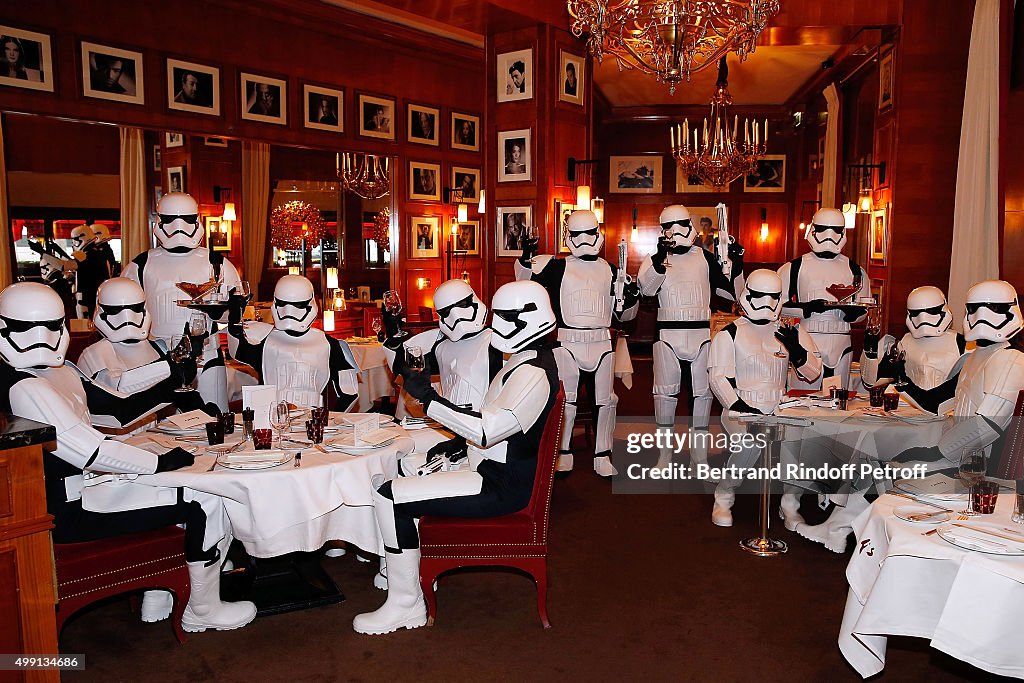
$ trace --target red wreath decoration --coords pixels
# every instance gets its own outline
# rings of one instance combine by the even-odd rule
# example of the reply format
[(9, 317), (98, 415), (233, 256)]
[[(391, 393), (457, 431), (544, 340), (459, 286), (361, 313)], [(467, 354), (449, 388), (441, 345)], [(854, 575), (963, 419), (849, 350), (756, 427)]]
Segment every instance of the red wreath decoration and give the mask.
[(382, 249), (386, 251), (390, 251), (390, 209), (386, 207), (377, 213), (374, 219), (373, 238)]
[[(326, 228), (321, 213), (317, 208), (306, 202), (295, 200), (278, 206), (273, 209), (271, 216), (271, 246), (286, 250), (296, 250), (301, 247), (302, 239), (306, 239), (307, 248), (311, 248), (320, 242), (324, 235)], [(307, 229), (301, 228), (304, 223)]]

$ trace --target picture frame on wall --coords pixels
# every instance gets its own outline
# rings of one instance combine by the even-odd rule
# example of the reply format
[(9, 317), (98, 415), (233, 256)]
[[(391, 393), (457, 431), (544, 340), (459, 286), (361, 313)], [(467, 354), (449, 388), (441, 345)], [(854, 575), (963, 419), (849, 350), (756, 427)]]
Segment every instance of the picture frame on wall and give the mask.
[(217, 147), (224, 148), (228, 147), (228, 141), (226, 138), (218, 137), (204, 137), (204, 145), (210, 147)]
[(240, 76), (241, 96), (241, 119), (281, 125), (287, 125), (287, 82), (282, 79), (242, 72)]
[(638, 156), (611, 156), (609, 162), (610, 166), (609, 177), (609, 192), (614, 193), (661, 194), (663, 183), (662, 166), (663, 158), (659, 155), (640, 155)]
[(496, 59), (497, 69), (497, 99), (499, 103), (532, 99), (533, 95), (535, 76), (533, 66), (533, 49), (525, 49), (516, 51), (498, 54)]
[(143, 57), (141, 52), (128, 50), (81, 41), (81, 49), (83, 94), (87, 97), (141, 105), (145, 104)]
[(567, 242), (568, 236), (567, 220), (575, 208), (573, 203), (555, 200), (554, 205), (553, 217), (555, 222), (555, 233), (557, 236), (558, 253), (568, 253), (570, 250)]
[(157, 144), (153, 150), (153, 171), (158, 172), (162, 171), (162, 155), (161, 148)]
[(453, 220), (454, 248), (456, 252), (460, 252), (468, 256), (480, 256), (480, 220), (459, 222)]
[(572, 53), (560, 50), (560, 70), (558, 75), (559, 83), (558, 91), (559, 95), (558, 100), (582, 106), (583, 102), (585, 83), (584, 79), (585, 59)]
[(214, 116), (220, 116), (220, 72), (218, 68), (182, 60), (168, 58), (166, 62), (166, 70), (168, 109)]
[(466, 202), (479, 200), (480, 178), (480, 168), (473, 168), (453, 166), (451, 170), (451, 187), (457, 191), (461, 191), (461, 199)]
[(698, 193), (729, 192), (728, 186), (722, 187), (716, 187), (707, 183), (701, 178), (695, 175), (687, 175), (681, 171), (677, 166), (676, 173), (676, 180), (675, 189), (676, 193)]
[(409, 193), (408, 197), (410, 201), (441, 201), (440, 164), (409, 161)]
[(451, 113), (451, 132), (450, 145), (451, 149), (478, 152), (479, 148), (479, 139), (480, 117), (474, 115), (456, 112)]
[(891, 49), (880, 57), (879, 62), (879, 86), (878, 107), (879, 111), (885, 110), (891, 107), (893, 103), (895, 79), (894, 58), (894, 50)]
[(304, 124), (306, 128), (340, 133), (344, 132), (344, 89), (336, 89), (307, 84), (303, 84)]
[(439, 216), (413, 216), (410, 220), (410, 258), (437, 258), (440, 254)]
[(166, 132), (165, 134), (164, 147), (169, 148), (182, 147), (184, 144), (184, 135), (180, 133)]
[(380, 97), (361, 93), (358, 97), (358, 108), (357, 113), (359, 124), (358, 134), (364, 137), (389, 140), (395, 140), (395, 132), (394, 128), (396, 99), (387, 97)]
[(498, 131), (498, 149), (499, 155), (498, 182), (528, 181), (532, 179), (531, 142), (531, 129), (521, 129), (520, 130)]
[(496, 256), (501, 257), (519, 257), (522, 253), (523, 240), (527, 238), (532, 224), (532, 205), (523, 205), (521, 206), (504, 206), (496, 208)]
[(439, 146), (439, 134), (440, 112), (438, 108), (409, 103), (407, 107), (407, 139), (411, 143)]
[(42, 91), (53, 92), (55, 81), (53, 69), (51, 39), (49, 35), (4, 25), (0, 25), (0, 47), (6, 57), (8, 50), (17, 56), (15, 62), (0, 70), (0, 85)]
[(185, 167), (181, 166), (167, 167), (167, 192), (187, 192), (186, 175)]
[(213, 251), (231, 251), (231, 234), (229, 225), (222, 220), (220, 216), (205, 216), (206, 240), (207, 248)]
[(160, 200), (163, 195), (163, 189), (161, 186), (157, 186), (153, 188), (154, 190), (153, 197), (154, 201), (153, 206), (153, 212), (155, 213)]
[(697, 229), (698, 235), (698, 239), (703, 246), (712, 246), (718, 231), (719, 225), (717, 207), (711, 206), (687, 206), (690, 213), (692, 227)]
[(744, 176), (744, 192), (765, 192), (780, 193), (785, 192), (786, 162), (786, 155), (782, 154), (765, 155), (758, 160), (754, 173)]
[(887, 207), (871, 212), (870, 240), (870, 259), (872, 264), (885, 265), (886, 261), (888, 225), (887, 216), (888, 212)]

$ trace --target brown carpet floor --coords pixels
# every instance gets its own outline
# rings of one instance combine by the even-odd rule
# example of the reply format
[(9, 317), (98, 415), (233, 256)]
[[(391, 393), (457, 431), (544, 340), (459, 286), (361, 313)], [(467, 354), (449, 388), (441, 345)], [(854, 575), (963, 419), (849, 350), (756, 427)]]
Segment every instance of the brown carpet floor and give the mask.
[[(612, 495), (610, 483), (596, 478), (578, 456), (576, 473), (556, 483), (553, 506), (549, 606), (553, 629), (543, 630), (536, 615), (534, 584), (519, 574), (502, 572), (462, 573), (441, 579), (437, 625), (384, 636), (357, 636), (349, 625), (354, 614), (378, 607), (385, 595), (370, 584), (377, 563), (358, 563), (352, 554), (323, 562), (349, 599), (340, 605), (263, 618), (238, 631), (193, 634), (187, 644), (178, 646), (167, 623), (145, 624), (130, 612), (128, 600), (117, 600), (80, 614), (67, 625), (60, 641), (63, 653), (86, 653), (87, 671), (64, 673), (64, 681), (384, 681), (575, 680), (859, 681), (835, 645), (846, 594), (844, 571), (848, 556), (835, 555), (780, 528), (775, 535), (790, 543), (790, 552), (781, 558), (759, 559), (739, 551), (737, 541), (755, 532), (756, 498), (742, 495), (736, 506), (736, 526), (725, 530), (710, 525), (710, 495)], [(920, 639), (891, 639), (884, 680), (986, 680), (987, 674), (928, 648)]]

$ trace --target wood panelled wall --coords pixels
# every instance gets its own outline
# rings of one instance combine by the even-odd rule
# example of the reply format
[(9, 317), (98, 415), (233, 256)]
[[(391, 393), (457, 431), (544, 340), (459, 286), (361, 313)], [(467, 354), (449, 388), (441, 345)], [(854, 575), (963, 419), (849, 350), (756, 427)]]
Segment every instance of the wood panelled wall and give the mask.
[[(452, 215), (455, 208), (439, 203), (409, 203), (407, 174), (409, 159), (442, 164), (438, 186), (448, 185), (452, 165), (482, 168), (486, 141), (482, 140), (481, 153), (450, 150), (451, 111), (481, 115), (483, 102), (485, 50), (418, 32), (310, 0), (262, 0), (258, 3), (239, 0), (169, 0), (155, 4), (123, 0), (95, 3), (40, 0), (34, 3), (0, 3), (0, 23), (48, 33), (51, 37), (56, 80), (55, 93), (0, 87), (0, 110), (41, 114), (135, 126), (155, 131), (180, 131), (195, 139), (187, 149), (191, 189), (202, 203), (212, 201), (212, 186), (220, 176), (218, 152), (203, 147), (200, 135), (267, 141), (273, 144), (334, 150), (370, 151), (395, 157), (395, 201), (392, 282), (407, 294), (413, 281), (406, 243), (410, 215)], [(146, 105), (109, 102), (82, 96), (80, 44), (82, 40), (144, 52)], [(220, 68), (221, 116), (209, 116), (174, 111), (167, 109), (166, 61), (170, 56)], [(287, 81), (288, 126), (282, 126), (240, 119), (240, 72), (280, 77)], [(306, 83), (344, 89), (344, 134), (303, 128), (302, 86)], [(357, 136), (356, 97), (360, 91), (396, 97), (395, 142), (365, 139)], [(406, 105), (409, 101), (440, 108), (440, 147), (431, 147), (406, 141)], [(488, 259), (468, 259), (466, 265), (477, 282), (486, 281)], [(233, 184), (236, 207), (240, 210), (240, 180)], [(232, 259), (241, 266), (240, 245), (236, 239)], [(423, 265), (441, 273), (439, 259)], [(46, 146), (46, 155), (61, 154), (60, 150)], [(236, 141), (228, 153), (238, 154)]]
[(1004, 98), (1000, 143), (1000, 167), (1005, 192), (1002, 242), (1001, 277), (1015, 285), (1019, 293), (1024, 290), (1024, 166), (1019, 162), (1024, 156), (1024, 135), (1020, 135), (1020, 125), (1024, 118), (1024, 8), (1013, 9), (1011, 0), (1003, 0), (1003, 16), (1009, 20), (1012, 15), (1012, 28), (1008, 26), (1003, 34), (1003, 49), (1007, 86), (1001, 94)]

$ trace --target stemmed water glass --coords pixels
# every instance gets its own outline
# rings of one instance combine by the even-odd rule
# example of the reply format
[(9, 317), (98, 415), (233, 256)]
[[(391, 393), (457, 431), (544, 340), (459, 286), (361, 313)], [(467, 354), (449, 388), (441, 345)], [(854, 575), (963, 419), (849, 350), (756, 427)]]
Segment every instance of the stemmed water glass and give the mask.
[(964, 449), (959, 465), (959, 477), (969, 489), (969, 495), (967, 507), (961, 514), (968, 515), (975, 515), (974, 508), (974, 486), (984, 479), (987, 469), (985, 451), (981, 449)]
[[(783, 316), (779, 320), (779, 329), (792, 329), (796, 327), (798, 323), (798, 319), (793, 317)], [(788, 358), (788, 353), (785, 348), (785, 347), (780, 345), (779, 349), (775, 351), (774, 356), (780, 358)]]
[(291, 422), (290, 407), (287, 401), (281, 399), (270, 406), (270, 422), (272, 426), (277, 434), (279, 448), (283, 446), (283, 437), (284, 431), (290, 427)]
[[(384, 293), (382, 298), (384, 308), (393, 316), (397, 318), (401, 315), (403, 308), (402, 301), (398, 292), (394, 290), (389, 290)], [(409, 335), (405, 330), (399, 330), (395, 337), (399, 339)]]
[[(171, 347), (169, 353), (170, 358), (180, 369), (183, 364), (191, 359), (192, 349), (191, 343), (188, 335), (176, 335), (171, 338)], [(180, 386), (173, 391), (178, 392), (187, 392), (191, 390), (191, 387), (186, 386), (184, 370), (179, 370), (179, 380)]]
[(379, 341), (381, 341), (381, 332), (383, 328), (383, 323), (382, 318), (378, 316), (374, 316), (371, 320), (370, 326)]
[[(242, 297), (248, 300), (251, 295), (250, 283), (247, 281), (241, 281), (234, 287), (234, 294)], [(243, 319), (241, 324), (244, 330), (247, 327), (248, 321)], [(244, 319), (244, 310), (243, 312), (243, 317)]]

